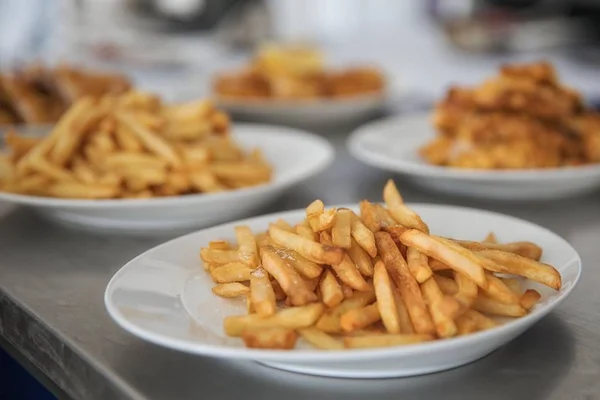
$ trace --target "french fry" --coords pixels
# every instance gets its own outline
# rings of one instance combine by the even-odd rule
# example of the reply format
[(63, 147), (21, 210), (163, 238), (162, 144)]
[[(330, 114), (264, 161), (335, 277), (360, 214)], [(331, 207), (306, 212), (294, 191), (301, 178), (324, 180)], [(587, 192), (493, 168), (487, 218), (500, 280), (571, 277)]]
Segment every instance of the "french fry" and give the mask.
[(401, 196), (395, 184), (392, 180), (388, 180), (383, 191), (383, 197), (391, 215), (396, 222), (405, 227), (418, 230), (428, 234), (430, 229), (427, 226), (417, 214), (405, 205)]
[(418, 283), (412, 275), (405, 261), (390, 235), (386, 232), (378, 232), (375, 234), (378, 251), (386, 267), (389, 274), (402, 294), (403, 299), (411, 319), (415, 332), (420, 333), (429, 333), (433, 332), (435, 328), (428, 311), (421, 293)]
[(233, 282), (229, 283), (225, 283), (216, 285), (212, 289), (213, 293), (221, 297), (230, 298), (234, 298), (247, 295), (250, 291), (250, 288), (238, 282)]
[(375, 264), (374, 269), (373, 281), (377, 304), (382, 321), (388, 333), (401, 333), (401, 330), (396, 300), (394, 296), (394, 288), (385, 266), (384, 262), (380, 261)]
[(541, 298), (541, 294), (535, 290), (533, 289), (527, 289), (520, 298), (519, 305), (520, 303), (521, 307), (528, 311), (532, 309), (538, 302)]
[(294, 232), (294, 228), (287, 222), (281, 218), (276, 221), (272, 224), (288, 232)]
[(348, 299), (354, 296), (354, 291), (352, 288), (345, 284), (342, 284), (341, 287), (342, 287), (342, 291), (344, 295), (344, 299)]
[(323, 269), (320, 265), (305, 258), (293, 250), (289, 250), (279, 247), (272, 246), (275, 250), (276, 254), (286, 261), (289, 264), (301, 275), (306, 278), (318, 278), (321, 274)]
[(463, 251), (448, 246), (446, 242), (438, 238), (434, 238), (424, 233), (417, 230), (411, 230), (404, 232), (401, 236), (402, 242), (409, 247), (414, 247), (429, 257), (442, 261), (453, 269), (466, 275), (478, 285), (483, 288), (487, 288), (487, 282), (485, 273), (482, 267), (470, 257), (467, 255), (469, 250), (463, 249)]
[(431, 269), (428, 264), (428, 257), (424, 254), (420, 252), (415, 248), (409, 247), (406, 252), (407, 256), (407, 264), (410, 271), (417, 281), (419, 283), (423, 283), (431, 277), (433, 273)]
[(250, 275), (250, 297), (254, 310), (259, 316), (266, 317), (273, 315), (276, 311), (277, 306), (275, 294), (272, 287), (268, 273), (264, 269), (259, 267), (254, 270)]
[(296, 225), (294, 229), (297, 234), (306, 238), (310, 240), (317, 241), (318, 241), (318, 234), (315, 232), (309, 227), (302, 225)]
[(432, 271), (439, 272), (453, 270), (448, 265), (438, 260), (430, 258), (429, 261), (429, 265)]
[(348, 250), (351, 246), (351, 226), (353, 214), (350, 210), (344, 209), (339, 209), (335, 215), (334, 222), (331, 231), (332, 240), (334, 246), (340, 247)]
[(427, 302), (430, 313), (434, 323), (437, 334), (440, 337), (451, 337), (457, 334), (457, 328), (451, 315), (446, 314), (441, 307), (444, 297), (434, 278), (431, 278), (421, 284), (421, 290)]
[(319, 286), (322, 301), (327, 307), (331, 308), (336, 306), (340, 304), (343, 300), (344, 296), (341, 285), (338, 282), (334, 275), (330, 270), (326, 270), (324, 273)]
[(330, 246), (323, 245), (300, 236), (294, 233), (288, 232), (272, 224), (269, 226), (269, 234), (272, 240), (277, 244), (295, 251), (309, 260), (318, 263), (332, 265), (336, 265), (342, 262), (344, 255), (343, 249)]
[(492, 274), (488, 273), (487, 275), (488, 287), (483, 290), (489, 297), (503, 303), (508, 304), (515, 304), (519, 303), (519, 297), (510, 289), (498, 278)]
[(325, 207), (324, 203), (320, 200), (317, 199), (310, 204), (306, 207), (306, 215), (307, 219), (313, 230), (313, 231), (318, 232), (319, 227), (318, 222), (320, 215), (324, 213)]
[(296, 330), (300, 336), (308, 342), (314, 346), (320, 349), (331, 350), (340, 350), (344, 349), (344, 345), (341, 341), (322, 331), (318, 329), (313, 327), (305, 328)]
[(259, 263), (258, 251), (256, 242), (254, 236), (252, 232), (248, 226), (235, 226), (234, 229), (239, 248), (238, 249), (238, 257), (240, 261), (252, 268), (258, 267)]
[(502, 303), (489, 297), (485, 295), (480, 293), (474, 303), (473, 308), (477, 311), (489, 314), (511, 317), (520, 317), (526, 315), (527, 311), (522, 307), (521, 307), (519, 303), (515, 304), (508, 304)]
[(359, 245), (357, 241), (352, 238), (351, 243), (350, 249), (347, 250), (347, 253), (352, 261), (354, 263), (361, 274), (366, 277), (373, 276), (373, 264), (369, 255), (364, 249), (364, 248)]
[(217, 180), (217, 178), (210, 171), (206, 170), (192, 170), (189, 175), (192, 187), (196, 190), (200, 192), (209, 193), (222, 191), (227, 190), (227, 187)]
[(373, 232), (363, 224), (359, 217), (353, 214), (351, 224), (351, 234), (353, 238), (360, 247), (366, 251), (371, 257), (375, 257), (377, 254), (377, 249)]
[(297, 340), (297, 335), (295, 331), (291, 329), (279, 328), (275, 327), (266, 329), (243, 331), (242, 338), (247, 347), (252, 348), (275, 349), (289, 350), (294, 348)]
[(222, 250), (211, 248), (203, 248), (200, 252), (201, 259), (205, 262), (219, 264), (224, 264), (233, 263), (238, 261), (238, 254), (236, 250)]
[(466, 276), (457, 271), (453, 271), (454, 280), (458, 288), (458, 292), (454, 295), (461, 305), (465, 307), (471, 307), (471, 306), (477, 297), (478, 292), (478, 288), (476, 284)]
[(429, 334), (383, 334), (381, 335), (376, 335), (352, 336), (344, 337), (343, 341), (346, 348), (364, 348), (387, 347), (397, 346), (420, 343), (433, 340), (433, 336)]
[(542, 255), (542, 249), (534, 243), (528, 242), (517, 242), (501, 244), (486, 242), (477, 242), (452, 239), (452, 241), (464, 247), (473, 251), (496, 250), (515, 254), (537, 261), (539, 261)]
[(275, 279), (271, 280), (271, 285), (273, 289), (275, 296), (276, 300), (279, 301), (285, 300), (288, 297), (282, 289), (280, 285)]
[(380, 317), (379, 309), (376, 303), (367, 306), (350, 310), (341, 315), (340, 320), (340, 325), (345, 332), (350, 332), (355, 330), (364, 328), (380, 320), (381, 316)]
[(400, 328), (400, 332), (404, 334), (410, 334), (414, 333), (414, 329), (408, 311), (400, 293), (395, 287), (393, 292), (395, 303), (397, 309), (398, 317)]
[(251, 274), (253, 270), (242, 263), (236, 261), (223, 265), (217, 266), (210, 271), (213, 278), (217, 283), (223, 283), (240, 282), (249, 281)]
[(63, 182), (52, 183), (47, 189), (47, 195), (54, 197), (67, 198), (94, 199), (101, 199), (112, 198), (116, 196), (120, 188), (110, 185), (105, 185), (101, 184), (89, 185), (83, 184), (76, 182)]
[(473, 321), (476, 327), (476, 330), (485, 330), (493, 328), (497, 326), (496, 322), (490, 318), (473, 309), (468, 309), (459, 317), (458, 317), (457, 321), (465, 319)]
[(340, 322), (341, 315), (352, 309), (360, 308), (373, 303), (375, 299), (375, 295), (373, 291), (367, 292), (358, 292), (350, 298), (345, 300), (337, 306), (325, 312), (316, 323), (316, 328), (329, 333), (338, 333), (342, 332), (342, 328)]
[(374, 205), (370, 202), (366, 200), (362, 200), (359, 204), (361, 214), (362, 222), (371, 232), (375, 233), (381, 230), (381, 220), (377, 211)]
[(218, 178), (223, 179), (230, 179), (247, 180), (253, 182), (267, 182), (271, 177), (271, 170), (261, 165), (257, 165), (253, 163), (241, 161), (241, 162), (216, 161), (211, 163), (209, 167), (211, 172)]
[(444, 294), (451, 295), (457, 295), (459, 291), (458, 285), (453, 279), (434, 273), (433, 277), (440, 288)]
[(504, 273), (523, 276), (534, 281), (539, 282), (556, 290), (560, 290), (561, 286), (561, 277), (559, 272), (552, 266), (524, 257), (511, 253), (504, 252), (496, 250), (487, 250), (476, 253), (495, 262), (492, 266), (494, 268), (493, 272)]
[(375, 204), (374, 206), (378, 216), (381, 226), (382, 229), (385, 229), (389, 227), (395, 226), (399, 223), (393, 218), (388, 209), (386, 209), (383, 205), (379, 204)]
[(276, 254), (275, 249), (268, 247), (261, 247), (260, 254), (263, 268), (278, 281), (281, 287), (286, 294), (292, 305), (300, 306), (317, 300), (317, 296), (309, 289), (304, 281), (297, 271)]
[(509, 278), (503, 277), (505, 278), (500, 278), (509, 289), (514, 293), (520, 297), (523, 293), (519, 279), (515, 278)]
[(231, 245), (228, 241), (224, 240), (215, 240), (209, 242), (208, 246), (210, 249), (219, 250), (229, 250), (231, 249)]
[(484, 239), (483, 242), (490, 243), (498, 243), (497, 237), (496, 236), (494, 232), (489, 232)]
[[(370, 287), (348, 255), (344, 254), (341, 262), (337, 264), (331, 264), (331, 265), (340, 281), (352, 288), (359, 291), (366, 291), (370, 290)], [(332, 240), (331, 236), (328, 232), (324, 231), (320, 233), (321, 243), (326, 246), (331, 246)]]
[(315, 324), (315, 323), (323, 313), (324, 309), (323, 305), (319, 303), (315, 303), (304, 306), (292, 307), (281, 310), (269, 317), (264, 318), (256, 314), (226, 317), (224, 321), (224, 330), (228, 336), (239, 337), (246, 331), (273, 328), (280, 328), (297, 329), (309, 327)]

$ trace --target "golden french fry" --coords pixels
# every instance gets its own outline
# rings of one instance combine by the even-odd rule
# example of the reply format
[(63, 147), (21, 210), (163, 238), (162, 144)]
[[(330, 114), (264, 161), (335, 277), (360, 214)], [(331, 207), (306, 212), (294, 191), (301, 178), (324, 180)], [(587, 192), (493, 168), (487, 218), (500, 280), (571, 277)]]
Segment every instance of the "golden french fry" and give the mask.
[(123, 169), (149, 168), (152, 169), (162, 169), (167, 167), (167, 162), (164, 160), (154, 155), (135, 152), (115, 152), (106, 155), (103, 161), (106, 167), (112, 170), (119, 171)]
[(332, 265), (336, 265), (342, 262), (344, 255), (343, 249), (330, 246), (323, 245), (300, 236), (294, 233), (288, 232), (272, 224), (269, 226), (269, 234), (272, 240), (277, 244), (295, 251), (307, 259), (317, 263)]
[(506, 304), (515, 304), (519, 302), (519, 297), (509, 288), (504, 284), (504, 282), (492, 274), (487, 273), (488, 288), (483, 289), (484, 293), (491, 298)]
[(192, 187), (198, 191), (207, 193), (218, 192), (227, 190), (227, 187), (218, 181), (216, 177), (209, 171), (204, 169), (202, 170), (192, 170), (189, 175)]
[(347, 250), (347, 253), (352, 261), (354, 263), (361, 274), (366, 277), (373, 276), (373, 264), (371, 259), (368, 253), (358, 243), (353, 237), (351, 243), (350, 249)]
[(504, 278), (500, 278), (509, 289), (518, 296), (521, 296), (523, 293), (521, 286), (521, 284), (518, 278), (510, 278), (502, 277)]
[(293, 227), (287, 222), (281, 218), (276, 221), (272, 224), (288, 232), (295, 232)]
[(339, 209), (335, 215), (334, 222), (331, 231), (332, 241), (334, 246), (340, 247), (348, 250), (351, 246), (351, 226), (353, 214), (350, 210), (344, 209)]
[(429, 334), (383, 334), (377, 335), (352, 336), (344, 337), (343, 341), (346, 348), (364, 348), (387, 347), (397, 346), (420, 343), (433, 340), (433, 336)]
[(449, 266), (453, 269), (465, 274), (479, 286), (483, 288), (487, 287), (487, 282), (485, 273), (483, 268), (468, 255), (469, 250), (461, 248), (461, 250), (451, 247), (441, 239), (432, 237), (418, 230), (410, 230), (403, 233), (400, 238), (405, 245), (416, 248), (427, 256), (441, 261)]
[(348, 299), (350, 298), (354, 295), (354, 291), (352, 288), (345, 284), (342, 284), (342, 291), (344, 295), (344, 299)]
[(465, 307), (471, 307), (471, 306), (477, 297), (478, 292), (478, 288), (476, 284), (466, 276), (457, 271), (453, 271), (454, 279), (458, 288), (457, 293), (453, 296)]
[(451, 267), (438, 260), (430, 258), (429, 261), (429, 265), (431, 270), (437, 272), (448, 271), (452, 271)]
[(528, 311), (530, 310), (538, 303), (541, 298), (541, 294), (535, 290), (533, 289), (528, 289), (523, 294), (520, 299), (520, 303), (521, 307)]
[(230, 283), (226, 283), (218, 284), (212, 288), (213, 293), (219, 296), (229, 298), (234, 298), (244, 296), (250, 292), (250, 289), (246, 286), (238, 282), (232, 282)]
[(406, 334), (410, 334), (414, 333), (414, 329), (407, 309), (401, 294), (395, 287), (392, 295), (394, 295), (395, 303), (397, 308), (398, 316), (400, 327), (400, 332)]
[(494, 232), (490, 232), (484, 239), (483, 242), (490, 243), (498, 243), (497, 237), (496, 236)]
[(451, 239), (454, 242), (464, 247), (473, 251), (496, 250), (515, 254), (537, 261), (539, 261), (542, 255), (542, 248), (531, 242), (517, 242), (502, 244), (483, 242), (477, 242), (461, 240)]
[(376, 208), (374, 204), (366, 200), (364, 200), (359, 202), (361, 217), (363, 223), (371, 232), (375, 233), (381, 230), (382, 223)]
[(454, 295), (458, 294), (459, 288), (458, 290), (458, 285), (453, 279), (434, 273), (433, 277), (440, 288), (444, 294), (450, 295)]
[[(320, 265), (314, 262), (307, 259), (296, 252), (292, 250), (285, 249), (280, 247), (272, 246), (275, 250), (276, 254), (283, 259), (289, 264), (301, 275), (306, 278), (317, 278), (320, 276), (323, 269)], [(269, 242), (265, 245), (271, 245)]]
[(344, 300), (344, 296), (341, 285), (338, 282), (334, 275), (330, 270), (326, 270), (323, 274), (319, 287), (321, 296), (321, 300), (326, 306), (330, 308), (334, 307), (338, 305)]
[(388, 180), (383, 191), (383, 197), (391, 215), (396, 222), (405, 227), (419, 230), (427, 234), (429, 233), (429, 229), (427, 226), (417, 214), (405, 205), (401, 196), (393, 180)]
[(220, 283), (242, 282), (250, 280), (250, 275), (253, 270), (244, 264), (237, 261), (217, 266), (211, 269), (210, 273), (215, 282)]
[(472, 320), (476, 327), (476, 330), (484, 330), (493, 328), (497, 326), (497, 324), (495, 321), (481, 313), (472, 309), (467, 309), (457, 320), (465, 319)]
[(305, 282), (295, 269), (286, 263), (282, 258), (278, 256), (274, 248), (268, 246), (260, 248), (260, 255), (263, 268), (278, 281), (281, 287), (286, 294), (292, 305), (300, 306), (317, 300), (317, 296), (307, 286)]
[(318, 224), (321, 214), (323, 214), (325, 207), (324, 203), (318, 199), (309, 204), (306, 208), (306, 216), (313, 231), (318, 232)]
[(85, 184), (92, 184), (98, 182), (98, 176), (90, 165), (82, 158), (77, 157), (72, 160), (71, 168), (76, 179)]
[(452, 316), (445, 313), (441, 307), (444, 297), (441, 290), (434, 279), (431, 278), (421, 284), (421, 290), (427, 302), (435, 327), (438, 336), (443, 338), (455, 336), (457, 332), (457, 328), (453, 320)]
[(341, 315), (352, 309), (360, 308), (373, 303), (375, 299), (375, 295), (373, 291), (367, 292), (358, 292), (350, 298), (345, 300), (337, 306), (325, 312), (317, 322), (316, 327), (321, 330), (330, 333), (338, 333), (342, 332), (342, 328), (340, 322)]
[(378, 307), (381, 317), (381, 319), (388, 333), (401, 333), (401, 329), (396, 301), (394, 294), (394, 288), (385, 266), (384, 262), (380, 261), (375, 264), (374, 268), (373, 283)]
[(140, 152), (144, 149), (141, 143), (128, 127), (118, 122), (114, 131), (115, 140), (119, 148), (127, 152)]
[(560, 290), (561, 286), (561, 278), (560, 274), (553, 266), (511, 253), (504, 252), (496, 250), (487, 250), (476, 253), (490, 260), (494, 261), (494, 265), (486, 266), (486, 268), (494, 268), (492, 272), (504, 273), (523, 276), (529, 279), (539, 282), (556, 290)]
[(515, 317), (519, 317), (523, 316), (527, 314), (527, 312), (519, 303), (515, 304), (508, 304), (502, 303), (489, 297), (485, 295), (480, 293), (477, 298), (473, 304), (473, 308), (477, 311), (490, 314), (502, 316)]
[(291, 329), (288, 329), (275, 327), (266, 329), (243, 331), (242, 338), (246, 346), (250, 348), (277, 349), (286, 350), (294, 348), (297, 340), (297, 335), (295, 331)]
[(351, 224), (351, 234), (354, 239), (358, 245), (368, 253), (371, 257), (375, 257), (377, 254), (377, 249), (374, 236), (372, 231), (363, 224), (359, 217), (353, 214)]
[(325, 307), (320, 303), (315, 303), (304, 306), (292, 307), (281, 310), (269, 317), (264, 318), (256, 314), (226, 317), (224, 321), (224, 329), (227, 335), (235, 337), (241, 336), (244, 331), (251, 330), (255, 330), (273, 328), (281, 328), (296, 329), (309, 327), (315, 324), (315, 323), (323, 313)]
[(308, 218), (311, 226), (314, 232), (318, 232), (325, 231), (331, 229), (333, 225), (335, 220), (336, 210), (334, 209), (330, 209), (324, 211), (317, 216), (312, 216)]
[(312, 228), (302, 225), (296, 225), (294, 230), (297, 234), (306, 238), (310, 240), (317, 241), (318, 241), (318, 234), (312, 230)]
[(286, 299), (288, 297), (282, 289), (280, 285), (277, 281), (273, 279), (271, 282), (272, 287), (275, 294), (275, 297), (277, 301), (281, 301)]
[[(330, 264), (340, 281), (347, 285), (351, 288), (360, 291), (366, 291), (370, 290), (370, 287), (359, 271), (356, 266), (352, 261), (348, 254), (343, 254), (342, 261), (337, 264)], [(327, 246), (331, 246), (332, 242), (331, 234), (323, 230), (320, 234), (321, 244)]]
[(417, 281), (419, 283), (423, 283), (431, 277), (433, 273), (428, 263), (428, 257), (424, 254), (420, 252), (415, 248), (408, 246), (406, 254), (407, 259), (406, 259), (408, 267), (410, 271)]
[(216, 250), (229, 250), (231, 249), (231, 245), (228, 241), (224, 240), (213, 240), (215, 241), (210, 241), (208, 245), (208, 248)]
[(389, 274), (402, 294), (402, 297), (410, 316), (415, 332), (420, 333), (429, 333), (433, 332), (435, 328), (417, 282), (410, 272), (405, 261), (390, 235), (386, 232), (377, 232), (375, 236), (379, 254), (386, 267)]
[(256, 313), (260, 316), (265, 317), (273, 315), (276, 311), (277, 306), (276, 303), (276, 297), (268, 274), (264, 269), (259, 267), (252, 272), (250, 276), (250, 300)]
[(298, 334), (308, 342), (314, 346), (320, 349), (331, 350), (340, 350), (344, 349), (343, 343), (339, 340), (326, 333), (325, 332), (313, 327), (297, 329)]
[(397, 221), (393, 218), (388, 209), (386, 209), (383, 205), (379, 204), (375, 204), (374, 206), (378, 216), (380, 223), (382, 229), (398, 225)]
[(472, 319), (462, 315), (457, 318), (455, 322), (457, 329), (457, 336), (461, 336), (469, 334), (477, 331), (478, 330), (476, 322)]
[(111, 185), (97, 184), (89, 185), (91, 184), (83, 184), (75, 182), (66, 182), (57, 182), (50, 185), (47, 189), (47, 195), (55, 197), (68, 198), (93, 199), (102, 199), (115, 198), (119, 192), (119, 188)]
[[(28, 166), (31, 171), (44, 175), (53, 180), (59, 181), (76, 183), (75, 177), (73, 175), (70, 171), (60, 166), (55, 165), (43, 158), (36, 158), (31, 160)], [(80, 195), (76, 197), (81, 197), (81, 193)], [(63, 197), (62, 195), (57, 197)]]
[(362, 308), (358, 308), (350, 310), (341, 315), (340, 322), (342, 329), (346, 332), (350, 332), (355, 330), (364, 328), (380, 320), (381, 318), (377, 304), (373, 304)]
[(238, 257), (240, 261), (252, 268), (258, 267), (259, 263), (258, 251), (256, 242), (254, 236), (252, 232), (248, 226), (235, 226), (234, 229), (239, 248), (238, 249)]
[(219, 264), (226, 264), (231, 263), (238, 262), (238, 254), (236, 250), (222, 250), (211, 248), (203, 248), (200, 252), (200, 258), (205, 262)]

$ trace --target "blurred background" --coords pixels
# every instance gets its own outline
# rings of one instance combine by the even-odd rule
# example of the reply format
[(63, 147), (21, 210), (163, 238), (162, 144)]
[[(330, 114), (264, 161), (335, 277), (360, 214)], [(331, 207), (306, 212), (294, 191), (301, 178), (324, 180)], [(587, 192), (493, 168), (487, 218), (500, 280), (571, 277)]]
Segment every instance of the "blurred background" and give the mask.
[(183, 100), (207, 94), (209, 76), (220, 68), (241, 64), (260, 43), (268, 40), (309, 42), (318, 45), (331, 63), (366, 62), (379, 64), (390, 77), (394, 93), (404, 107), (424, 107), (442, 94), (450, 83), (475, 83), (490, 75), (500, 63), (517, 60), (547, 59), (555, 64), (566, 84), (579, 88), (592, 103), (600, 99), (600, 81), (596, 72), (600, 59), (600, 1), (592, 0), (261, 0), (0, 0), (0, 69), (14, 69), (32, 60), (67, 61), (80, 65), (127, 72), (141, 88), (158, 92), (169, 99)]

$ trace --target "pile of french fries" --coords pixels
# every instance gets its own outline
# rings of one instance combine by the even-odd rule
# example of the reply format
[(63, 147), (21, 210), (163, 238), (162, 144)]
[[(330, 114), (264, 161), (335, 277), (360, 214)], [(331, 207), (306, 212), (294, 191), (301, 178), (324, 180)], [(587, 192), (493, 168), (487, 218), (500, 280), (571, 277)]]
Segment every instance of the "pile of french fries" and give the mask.
[(35, 138), (9, 133), (5, 139), (10, 152), (0, 157), (0, 190), (27, 195), (88, 199), (143, 198), (223, 191), (261, 184), (271, 180), (272, 170), (258, 149), (246, 154), (229, 135), (229, 117), (206, 100), (180, 104), (164, 104), (154, 95), (133, 91), (119, 96), (87, 97), (78, 101), (62, 116), (49, 135), (44, 138)]
[(500, 323), (495, 317), (521, 317), (527, 314), (541, 298), (540, 293), (531, 289), (523, 291), (520, 284), (524, 277), (559, 291), (562, 277), (553, 266), (539, 262), (543, 250), (532, 242), (499, 244), (492, 233), (481, 242), (452, 239), (433, 235), (423, 220), (405, 204), (394, 183), (390, 179), (383, 190), (384, 205), (361, 201), (359, 215), (348, 209), (327, 209), (319, 199), (306, 207), (306, 219), (294, 226), (283, 220), (274, 221), (266, 232), (252, 232), (248, 226), (236, 226), (235, 231), (237, 246), (223, 240), (213, 241), (199, 252), (204, 266), (216, 284), (213, 288), (214, 294), (228, 298), (246, 297), (249, 315), (229, 316), (223, 321), (226, 335), (242, 338), (248, 348), (293, 349), (299, 335), (318, 349), (369, 348), (409, 344), (464, 335), (495, 327)]

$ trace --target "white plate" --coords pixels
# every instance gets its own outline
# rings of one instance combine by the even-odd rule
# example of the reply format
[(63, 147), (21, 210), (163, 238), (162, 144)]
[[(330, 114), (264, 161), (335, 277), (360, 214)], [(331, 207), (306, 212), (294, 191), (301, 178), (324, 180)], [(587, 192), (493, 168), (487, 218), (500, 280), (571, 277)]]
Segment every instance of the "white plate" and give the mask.
[[(255, 232), (267, 229), (269, 223), (281, 217), (290, 222), (300, 222), (305, 216), (304, 209), (258, 217), (203, 230), (172, 240), (146, 252), (129, 262), (112, 278), (105, 291), (105, 304), (110, 315), (119, 325), (134, 335), (159, 345), (194, 354), (225, 358), (254, 360), (277, 368), (304, 373), (328, 376), (369, 378), (407, 376), (435, 372), (463, 365), (483, 357), (516, 337), (546, 315), (569, 295), (579, 280), (581, 269), (581, 261), (576, 251), (563, 239), (544, 228), (525, 221), (496, 213), (459, 207), (432, 205), (412, 205), (436, 234), (480, 241), (490, 230), (495, 232), (501, 241), (529, 240), (537, 243), (544, 248), (543, 261), (555, 265), (562, 275), (563, 286), (559, 293), (528, 281), (523, 287), (538, 289), (542, 295), (541, 301), (529, 315), (490, 330), (462, 337), (409, 346), (370, 350), (325, 351), (313, 350), (301, 341), (295, 351), (246, 349), (240, 339), (226, 337), (221, 326), (225, 316), (246, 313), (244, 301), (219, 298), (210, 291), (214, 283), (202, 267), (198, 255), (199, 249), (215, 239), (235, 240), (232, 228), (237, 224), (247, 224)], [(477, 224), (465, 223), (476, 219)]]
[(600, 165), (595, 165), (549, 169), (501, 171), (471, 170), (436, 166), (426, 163), (418, 154), (419, 149), (436, 135), (429, 115), (416, 115), (405, 117), (396, 117), (367, 124), (357, 129), (348, 139), (347, 144), (349, 152), (360, 161), (372, 166), (406, 175), (415, 183), (426, 188), (442, 192), (484, 198), (524, 200), (525, 199), (551, 199), (579, 195), (600, 188)]
[(334, 157), (333, 147), (324, 139), (306, 132), (289, 128), (254, 124), (234, 125), (233, 135), (244, 149), (260, 148), (275, 170), (272, 182), (254, 187), (212, 194), (203, 194), (147, 199), (79, 200), (18, 195), (0, 192), (0, 200), (33, 207), (43, 215), (61, 223), (99, 230), (144, 233), (184, 230), (208, 226), (245, 216), (272, 201), (286, 189), (320, 172), (330, 164)]
[(360, 121), (372, 115), (383, 108), (386, 97), (382, 94), (365, 95), (333, 100), (324, 100), (320, 99), (288, 101), (284, 100), (239, 100), (219, 98), (215, 100), (219, 106), (236, 117), (275, 123), (290, 124), (304, 126), (319, 126)]

